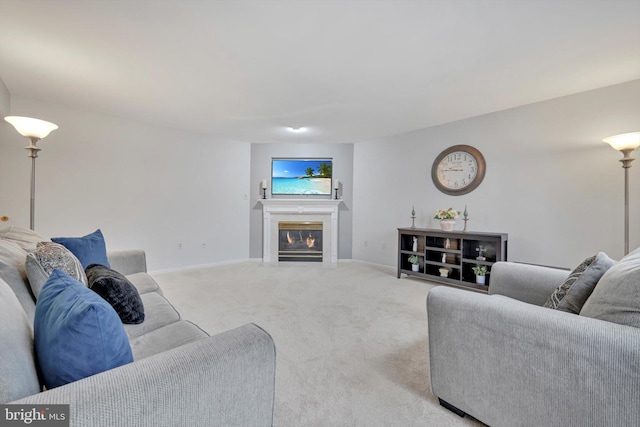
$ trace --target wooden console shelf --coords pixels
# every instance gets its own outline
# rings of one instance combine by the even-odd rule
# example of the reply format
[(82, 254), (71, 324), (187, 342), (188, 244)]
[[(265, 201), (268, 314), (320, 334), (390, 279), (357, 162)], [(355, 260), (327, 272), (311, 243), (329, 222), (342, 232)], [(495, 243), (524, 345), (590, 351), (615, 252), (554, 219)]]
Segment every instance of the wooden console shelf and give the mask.
[[(434, 281), (484, 292), (488, 292), (491, 266), (498, 261), (506, 261), (508, 237), (507, 233), (443, 231), (438, 229), (413, 228), (398, 228), (398, 254), (397, 275), (398, 279), (404, 274)], [(488, 270), (485, 285), (476, 284), (476, 278), (472, 268), (477, 265), (486, 265)], [(412, 266), (408, 259), (411, 255), (417, 255), (419, 260), (419, 271), (412, 271)], [(484, 260), (477, 260), (480, 248), (482, 248)], [(413, 250), (414, 236), (417, 240), (417, 249)], [(447, 269), (446, 276), (439, 269)]]

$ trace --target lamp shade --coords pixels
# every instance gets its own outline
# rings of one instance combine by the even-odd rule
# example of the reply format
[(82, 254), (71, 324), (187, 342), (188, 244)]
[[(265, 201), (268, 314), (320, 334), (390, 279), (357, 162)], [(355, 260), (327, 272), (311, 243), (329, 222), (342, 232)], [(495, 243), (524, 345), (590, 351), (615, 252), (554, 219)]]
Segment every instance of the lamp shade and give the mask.
[(9, 123), (22, 135), (28, 138), (32, 138), (34, 137), (40, 139), (45, 138), (52, 131), (58, 129), (58, 125), (42, 120), (33, 118), (17, 116), (8, 116), (3, 119)]
[(640, 132), (632, 132), (630, 133), (620, 134), (603, 139), (603, 141), (611, 145), (615, 149), (620, 151), (625, 150), (633, 150), (640, 146)]

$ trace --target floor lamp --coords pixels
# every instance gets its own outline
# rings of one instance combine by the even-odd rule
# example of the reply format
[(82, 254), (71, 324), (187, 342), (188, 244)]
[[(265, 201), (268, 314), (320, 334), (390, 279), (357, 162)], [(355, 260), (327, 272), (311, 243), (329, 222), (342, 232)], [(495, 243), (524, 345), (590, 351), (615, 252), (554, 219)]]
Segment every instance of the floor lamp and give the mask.
[(28, 157), (32, 158), (31, 177), (30, 200), (30, 229), (34, 230), (35, 193), (35, 160), (40, 149), (35, 145), (39, 140), (45, 138), (53, 130), (58, 129), (57, 125), (43, 120), (32, 118), (16, 116), (8, 116), (4, 119), (9, 123), (23, 136), (29, 139), (31, 142), (29, 146), (25, 147), (29, 152)]
[(613, 136), (603, 139), (603, 141), (608, 143), (615, 149), (622, 152), (623, 156), (620, 160), (624, 169), (625, 177), (625, 250), (624, 255), (629, 254), (629, 189), (628, 170), (631, 166), (631, 162), (635, 159), (630, 155), (640, 144), (640, 132), (633, 132)]

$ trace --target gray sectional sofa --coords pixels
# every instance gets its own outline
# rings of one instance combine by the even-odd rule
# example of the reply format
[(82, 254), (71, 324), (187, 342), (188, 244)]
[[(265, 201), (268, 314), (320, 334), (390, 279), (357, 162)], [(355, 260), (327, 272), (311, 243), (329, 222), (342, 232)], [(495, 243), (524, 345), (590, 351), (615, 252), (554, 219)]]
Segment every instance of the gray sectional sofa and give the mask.
[(431, 389), (443, 405), (463, 415), (467, 413), (492, 427), (535, 426), (640, 426), (640, 249), (607, 270), (578, 315), (542, 307), (553, 292), (567, 277), (570, 272), (551, 268), (506, 262), (496, 263), (492, 269), (492, 277), (488, 295), (443, 286), (432, 289), (427, 296)]
[(196, 325), (182, 318), (164, 296), (162, 291), (146, 270), (145, 252), (139, 250), (112, 252), (107, 255), (113, 269), (125, 275), (138, 291), (144, 304), (145, 320), (140, 324), (125, 325), (134, 358), (134, 362), (43, 392), (33, 348), (33, 325), (35, 302), (25, 271), (25, 258), (41, 237), (31, 231), (15, 228), (0, 229), (0, 404), (69, 404), (71, 426), (268, 426), (272, 424), (275, 387), (275, 347), (270, 335), (256, 325), (250, 324), (211, 337)]

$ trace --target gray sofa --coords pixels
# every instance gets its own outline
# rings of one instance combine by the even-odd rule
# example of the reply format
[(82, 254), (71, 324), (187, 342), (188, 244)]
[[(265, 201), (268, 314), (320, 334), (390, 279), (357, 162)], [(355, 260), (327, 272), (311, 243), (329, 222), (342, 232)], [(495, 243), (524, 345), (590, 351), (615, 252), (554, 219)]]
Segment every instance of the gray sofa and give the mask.
[[(529, 265), (501, 262), (493, 266), (489, 295), (446, 287), (434, 287), (427, 296), (431, 389), (443, 405), (463, 415), (467, 413), (490, 426), (640, 426), (640, 328), (541, 307), (556, 288), (568, 275), (568, 271)], [(636, 305), (640, 300), (640, 267), (627, 268), (634, 275), (630, 284), (635, 284)]]
[(275, 387), (275, 347), (270, 335), (256, 325), (250, 324), (211, 337), (194, 324), (181, 318), (173, 306), (167, 301), (158, 285), (146, 271), (145, 252), (138, 250), (114, 252), (107, 254), (112, 268), (126, 276), (136, 287), (144, 304), (145, 321), (137, 325), (125, 325), (135, 362), (42, 392), (33, 349), (33, 325), (35, 302), (25, 271), (25, 258), (40, 237), (25, 230), (12, 228), (0, 230), (0, 403), (28, 404), (33, 405), (69, 404), (71, 426), (268, 426), (272, 424)]

